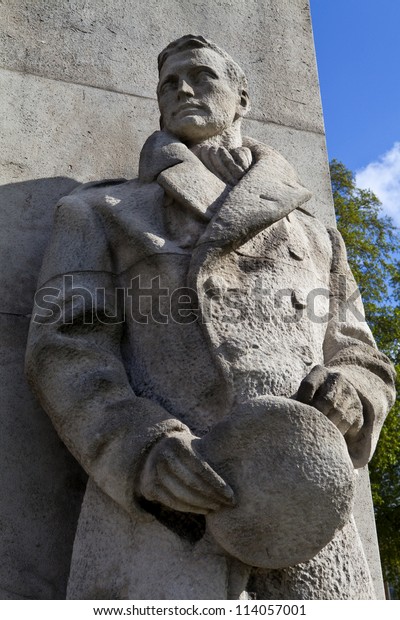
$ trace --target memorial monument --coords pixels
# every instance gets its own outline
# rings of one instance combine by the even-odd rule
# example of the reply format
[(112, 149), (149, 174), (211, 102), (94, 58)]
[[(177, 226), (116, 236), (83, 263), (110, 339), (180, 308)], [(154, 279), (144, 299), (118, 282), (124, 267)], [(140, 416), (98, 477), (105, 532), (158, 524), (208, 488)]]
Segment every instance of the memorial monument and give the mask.
[(311, 196), (285, 158), (269, 146), (241, 135), (241, 122), (250, 108), (246, 76), (227, 53), (201, 36), (186, 35), (167, 46), (159, 56), (158, 98), (161, 129), (150, 136), (141, 150), (138, 179), (95, 182), (83, 185), (61, 200), (57, 208), (54, 229), (41, 271), (27, 350), (27, 370), (32, 387), (66, 445), (90, 476), (75, 538), (67, 598), (110, 599), (339, 598), (346, 599), (375, 598), (372, 581), (352, 514), (356, 469), (364, 466), (372, 455), (385, 415), (394, 398), (393, 369), (385, 356), (379, 353), (364, 319), (339, 232), (322, 224), (308, 206)]

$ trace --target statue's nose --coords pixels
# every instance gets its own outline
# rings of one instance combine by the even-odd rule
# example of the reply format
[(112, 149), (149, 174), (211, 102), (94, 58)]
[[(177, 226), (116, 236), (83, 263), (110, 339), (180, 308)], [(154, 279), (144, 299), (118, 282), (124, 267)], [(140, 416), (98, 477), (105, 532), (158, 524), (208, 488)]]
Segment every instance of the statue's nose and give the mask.
[(181, 79), (179, 82), (178, 89), (178, 95), (190, 96), (194, 96), (194, 91), (192, 87), (189, 82), (188, 83), (185, 79)]

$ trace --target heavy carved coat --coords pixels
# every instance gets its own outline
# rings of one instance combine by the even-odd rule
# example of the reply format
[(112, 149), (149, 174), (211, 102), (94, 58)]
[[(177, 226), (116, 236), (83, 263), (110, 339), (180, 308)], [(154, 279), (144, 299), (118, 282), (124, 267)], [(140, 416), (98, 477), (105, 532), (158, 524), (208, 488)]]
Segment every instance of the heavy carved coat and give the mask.
[[(363, 310), (347, 262), (343, 242), (336, 230), (328, 230), (305, 209), (309, 194), (286, 161), (272, 149), (248, 139), (244, 142), (253, 152), (254, 165), (234, 188), (227, 187), (182, 144), (161, 132), (149, 139), (142, 152), (138, 180), (87, 184), (66, 197), (57, 207), (54, 231), (41, 274), (27, 352), (27, 366), (30, 380), (62, 439), (91, 476), (76, 538), (69, 594), (70, 598), (186, 598), (222, 598), (238, 596), (248, 580), (250, 568), (230, 559), (205, 535), (196, 545), (177, 535), (144, 510), (135, 492), (141, 465), (153, 443), (166, 434), (188, 428), (202, 437), (215, 422), (228, 415), (234, 403), (266, 394), (294, 397), (301, 381), (317, 363), (344, 373), (356, 389), (364, 407), (364, 427), (348, 448), (356, 468), (368, 462), (393, 395), (393, 373), (387, 358), (379, 353), (369, 330), (359, 313)], [(262, 596), (274, 598), (356, 598), (370, 596), (368, 574), (354, 527), (313, 560), (313, 568), (288, 569), (284, 580), (280, 571), (271, 571), (264, 581)], [(326, 584), (331, 578), (330, 557), (341, 552), (346, 572), (353, 572), (360, 589), (346, 585), (336, 597)], [(315, 575), (305, 587), (303, 577), (311, 571)], [(280, 590), (276, 583), (295, 583)]]

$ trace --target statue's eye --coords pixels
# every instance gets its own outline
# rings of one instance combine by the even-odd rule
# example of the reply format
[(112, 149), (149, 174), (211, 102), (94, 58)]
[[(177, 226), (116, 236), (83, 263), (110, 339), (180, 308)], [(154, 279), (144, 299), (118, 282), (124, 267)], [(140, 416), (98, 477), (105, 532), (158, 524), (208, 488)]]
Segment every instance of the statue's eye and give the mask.
[(161, 86), (158, 93), (162, 94), (167, 92), (175, 87), (177, 83), (177, 79), (176, 79), (172, 77), (164, 81)]
[(215, 73), (215, 72), (210, 69), (206, 68), (201, 68), (196, 71), (194, 78), (195, 77), (196, 81), (206, 81), (210, 79), (218, 79), (218, 77)]

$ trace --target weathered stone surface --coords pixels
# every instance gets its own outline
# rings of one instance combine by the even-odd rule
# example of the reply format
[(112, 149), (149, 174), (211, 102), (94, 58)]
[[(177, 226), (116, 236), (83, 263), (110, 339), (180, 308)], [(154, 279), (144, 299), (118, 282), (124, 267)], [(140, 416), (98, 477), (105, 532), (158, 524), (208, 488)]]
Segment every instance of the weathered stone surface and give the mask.
[(7, 112), (1, 119), (2, 125), (3, 147), (0, 156), (1, 183), (58, 176), (65, 176), (81, 182), (117, 176), (134, 177), (136, 173), (140, 149), (150, 132), (158, 128), (158, 116), (157, 103), (102, 90), (25, 75), (2, 70), (0, 74), (0, 86), (2, 93), (2, 104)]
[[(376, 597), (369, 569), (353, 518), (314, 559), (297, 566), (281, 570), (256, 570), (251, 577), (248, 590), (258, 592), (263, 600), (368, 600)], [(348, 553), (348, 549), (352, 549), (352, 553)]]
[[(213, 599), (238, 598), (245, 587), (250, 568), (231, 560), (221, 549), (207, 532), (194, 543), (189, 536), (177, 536), (175, 532), (149, 515), (147, 519), (135, 520), (129, 519), (126, 512), (105, 494), (89, 479), (74, 546), (72, 566), (67, 595), (67, 599), (118, 599), (123, 598), (136, 600), (193, 599)], [(186, 532), (190, 531), (193, 536), (197, 527), (202, 528), (196, 521), (197, 515), (192, 515), (192, 522)]]
[(34, 295), (37, 285), (37, 280), (45, 249), (48, 243), (54, 215), (54, 207), (59, 198), (73, 190), (77, 183), (70, 179), (62, 177), (54, 177), (8, 184), (0, 186), (0, 236), (2, 263), (3, 267), (0, 273), (0, 285), (2, 292), (0, 304), (0, 312), (5, 313), (29, 316), (32, 310)]
[(305, 0), (270, 0), (262, 5), (256, 0), (240, 1), (222, 0), (216, 4), (214, 0), (191, 2), (185, 0), (149, 1), (139, 3), (116, 0), (111, 4), (106, 0), (72, 0), (68, 2), (49, 3), (45, 0), (36, 0), (23, 4), (16, 0), (12, 0), (0, 6), (2, 23), (6, 25), (1, 36), (1, 66), (27, 73), (32, 73), (59, 80), (85, 84), (154, 99), (156, 86), (156, 58), (159, 51), (170, 41), (191, 31), (217, 41), (240, 63), (254, 86), (252, 90), (253, 108), (251, 117), (324, 133), (315, 63), (308, 4)]
[(26, 318), (0, 314), (0, 351), (2, 363), (0, 369), (1, 380), (0, 403), (1, 414), (0, 453), (1, 467), (0, 486), (0, 520), (1, 526), (0, 549), (0, 599), (57, 599), (65, 597), (66, 583), (76, 525), (84, 489), (84, 480), (80, 469), (60, 441), (49, 420), (34, 399), (23, 374), (23, 369), (27, 334), (29, 322)]
[(361, 539), (375, 589), (376, 598), (380, 600), (385, 600), (385, 596), (379, 552), (377, 544), (377, 536), (375, 520), (371, 517), (374, 513), (370, 487), (368, 468), (367, 466), (358, 471), (354, 509), (354, 516), (359, 534)]

